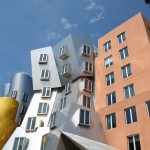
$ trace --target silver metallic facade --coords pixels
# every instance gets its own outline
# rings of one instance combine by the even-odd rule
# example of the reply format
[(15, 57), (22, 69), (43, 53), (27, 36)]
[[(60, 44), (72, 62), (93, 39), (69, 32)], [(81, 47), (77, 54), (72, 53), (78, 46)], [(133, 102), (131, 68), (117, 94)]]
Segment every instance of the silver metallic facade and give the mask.
[(22, 150), (65, 150), (78, 150), (83, 149), (96, 150), (100, 149), (104, 150), (115, 150), (115, 148), (108, 146), (104, 135), (103, 130), (98, 114), (95, 110), (94, 105), (94, 49), (90, 37), (86, 37), (77, 35), (70, 34), (56, 45), (52, 47), (48, 47), (35, 50), (31, 51), (32, 72), (33, 82), (34, 95), (31, 102), (21, 126), (17, 128), (4, 147), (3, 150), (13, 149), (15, 147), (19, 146), (19, 141), (23, 140), (25, 144), (22, 146)]

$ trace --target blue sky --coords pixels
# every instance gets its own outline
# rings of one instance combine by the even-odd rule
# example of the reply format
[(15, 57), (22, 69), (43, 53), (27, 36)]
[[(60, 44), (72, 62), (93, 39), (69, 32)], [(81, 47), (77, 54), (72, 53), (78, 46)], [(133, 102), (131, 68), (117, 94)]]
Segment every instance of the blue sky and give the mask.
[(13, 74), (24, 71), (31, 75), (30, 50), (47, 46), (54, 45), (67, 35), (70, 33), (77, 33), (85, 35), (91, 35), (93, 40), (94, 44), (97, 45), (97, 39), (113, 29), (137, 13), (141, 11), (149, 21), (150, 19), (150, 7), (146, 6), (144, 0), (0, 0), (0, 61), (0, 93), (1, 93), (3, 84), (9, 82)]

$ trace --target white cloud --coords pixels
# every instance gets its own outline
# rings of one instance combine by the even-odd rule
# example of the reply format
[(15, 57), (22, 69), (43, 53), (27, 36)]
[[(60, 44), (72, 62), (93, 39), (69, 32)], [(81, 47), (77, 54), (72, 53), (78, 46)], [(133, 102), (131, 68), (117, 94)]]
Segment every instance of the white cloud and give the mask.
[(78, 25), (77, 24), (73, 24), (69, 22), (66, 18), (62, 18), (61, 21), (61, 22), (66, 30), (67, 29), (74, 27), (77, 27)]
[(47, 30), (45, 30), (47, 37), (48, 40), (57, 39), (61, 38), (63, 36), (60, 34), (55, 33), (57, 32), (50, 32)]
[(99, 10), (104, 11), (104, 6), (103, 5), (99, 5), (93, 0), (87, 0), (88, 4), (85, 8), (85, 9), (89, 11), (94, 9), (98, 9)]
[(96, 17), (91, 18), (89, 22), (91, 23), (95, 23), (97, 21), (104, 19), (103, 12), (99, 13)]

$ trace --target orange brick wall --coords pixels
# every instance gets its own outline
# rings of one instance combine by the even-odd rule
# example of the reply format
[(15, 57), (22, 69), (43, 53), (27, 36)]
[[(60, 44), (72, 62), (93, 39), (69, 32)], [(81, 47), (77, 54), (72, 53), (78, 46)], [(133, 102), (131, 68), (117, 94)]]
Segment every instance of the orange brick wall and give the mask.
[[(96, 110), (100, 113), (100, 118), (102, 122), (108, 143), (109, 144), (122, 150), (127, 150), (127, 136), (137, 134), (137, 132), (140, 136), (141, 146), (143, 150), (147, 150), (149, 149), (148, 145), (148, 141), (150, 141), (150, 118), (147, 117), (146, 106), (145, 101), (150, 100), (150, 32), (147, 27), (150, 23), (143, 17), (141, 13), (139, 13), (133, 17), (104, 36), (98, 40), (98, 45), (99, 55), (95, 61), (95, 71), (96, 77), (95, 81), (96, 85)], [(132, 106), (136, 106), (137, 117), (138, 121), (132, 124), (126, 125), (125, 118), (124, 109), (131, 107)], [(112, 113), (116, 112), (117, 127), (108, 131), (106, 128), (105, 116)], [(133, 82), (134, 86), (135, 96), (126, 100), (125, 101), (123, 88)], [(106, 101), (106, 95), (114, 91), (116, 92), (116, 104), (110, 105), (112, 106), (107, 106)], [(131, 67), (132, 75), (126, 78), (122, 79), (122, 72), (120, 68), (130, 63)], [(115, 83), (109, 86), (106, 86), (105, 81), (105, 75), (112, 72), (114, 72)], [(129, 56), (121, 61), (119, 50), (127, 46), (128, 48)], [(105, 69), (104, 63), (104, 59), (111, 55), (112, 55), (113, 61), (113, 65)], [(126, 41), (120, 44), (118, 44), (117, 36), (123, 32), (125, 32), (126, 36)], [(112, 49), (106, 52), (103, 51), (103, 44), (109, 41), (111, 39), (111, 43)]]

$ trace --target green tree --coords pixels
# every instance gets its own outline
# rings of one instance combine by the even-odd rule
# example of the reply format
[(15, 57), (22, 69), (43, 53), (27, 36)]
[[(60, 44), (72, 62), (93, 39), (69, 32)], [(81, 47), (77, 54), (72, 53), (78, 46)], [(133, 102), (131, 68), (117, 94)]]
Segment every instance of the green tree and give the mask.
[(150, 6), (150, 0), (145, 0), (145, 3)]

